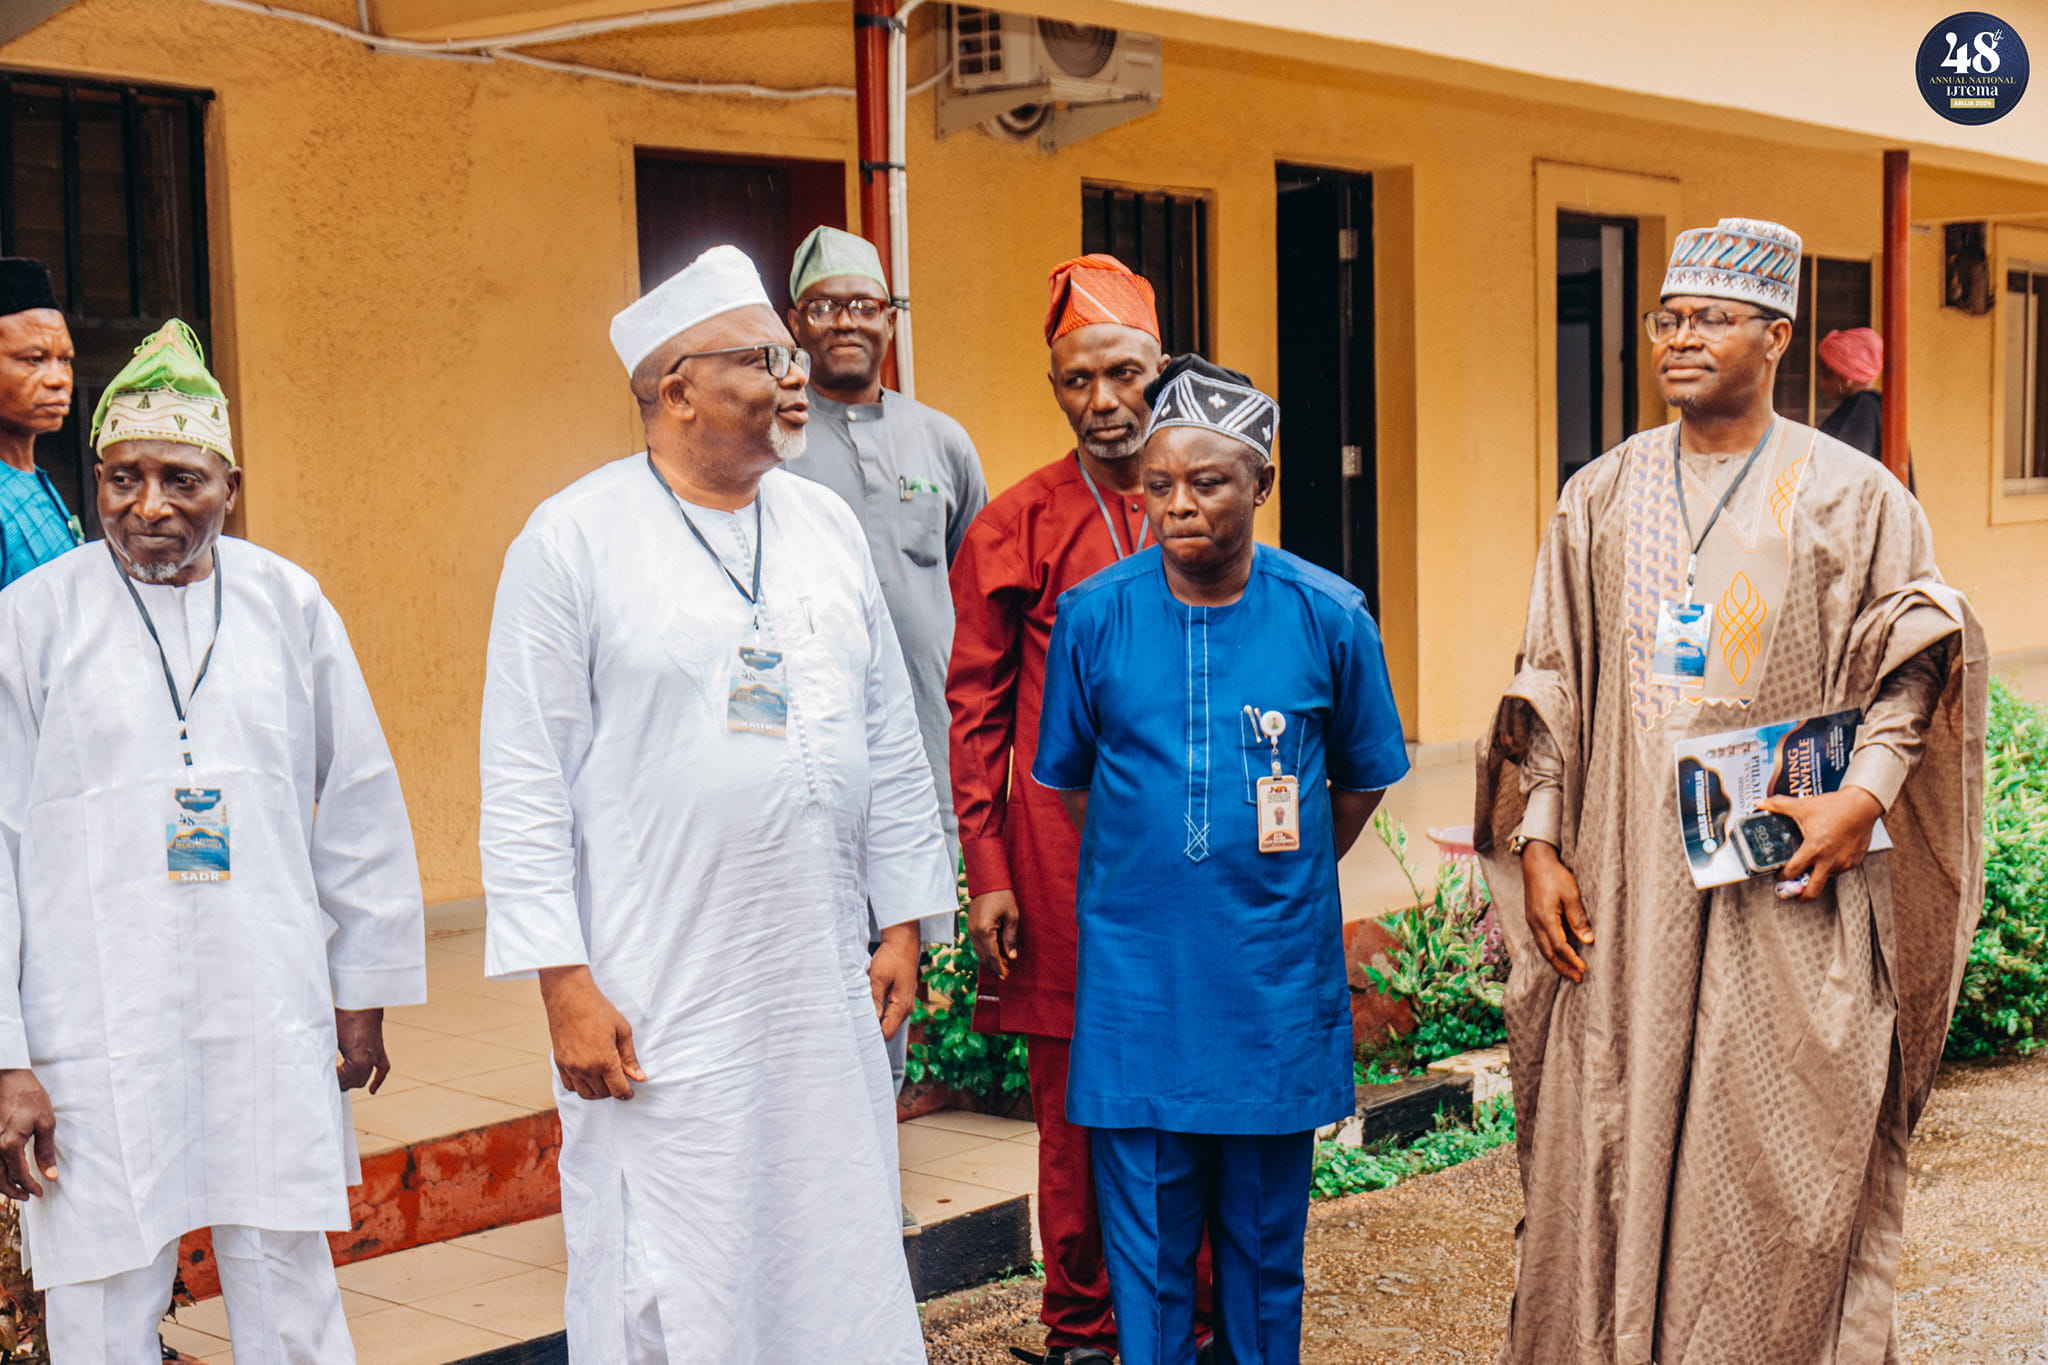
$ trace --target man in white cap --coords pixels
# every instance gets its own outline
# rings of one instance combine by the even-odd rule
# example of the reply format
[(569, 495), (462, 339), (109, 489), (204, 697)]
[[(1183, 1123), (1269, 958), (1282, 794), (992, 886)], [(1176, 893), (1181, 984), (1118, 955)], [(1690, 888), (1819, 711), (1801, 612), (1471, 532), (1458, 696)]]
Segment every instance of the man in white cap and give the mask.
[[(1580, 471), (1565, 488), (1539, 553), (1518, 670), (1481, 751), (1477, 839), (1511, 950), (1506, 1007), (1525, 1205), (1505, 1365), (1593, 1362), (1880, 1365), (1897, 1357), (1893, 1315), (1910, 1132), (1930, 1092), (1980, 902), (1985, 640), (1966, 600), (1942, 581), (1919, 504), (1879, 463), (1771, 410), (1774, 372), (1791, 339), (1802, 245), (1779, 224), (1733, 218), (1677, 237), (1659, 308), (1646, 315), (1658, 385), (1680, 420), (1634, 437)], [(1785, 735), (1783, 759), (1738, 732), (1768, 726)], [(1891, 847), (1871, 852), (1881, 815)]]
[[(488, 909), (486, 973), (495, 979), (538, 975), (550, 1022), (563, 1134), (560, 1164), (570, 1261), (567, 1315), (571, 1359), (581, 1362), (923, 1362), (925, 1352), (900, 1244), (897, 1157), (884, 1035), (899, 1030), (915, 999), (919, 918), (946, 911), (954, 899), (936, 802), (901, 653), (857, 520), (837, 495), (779, 470), (804, 448), (806, 359), (774, 313), (751, 261), (721, 245), (617, 315), (610, 331), (647, 428), (648, 450), (604, 466), (543, 503), (508, 550), (493, 620), (482, 714), (482, 862)], [(868, 906), (882, 925), (880, 950), (867, 954)]]
[(46, 1342), (55, 1365), (143, 1365), (157, 1360), (182, 1235), (209, 1226), (236, 1358), (265, 1365), (351, 1365), (353, 1354), (325, 1231), (346, 1231), (357, 1158), (344, 1090), (385, 1078), (382, 1010), (426, 998), (421, 892), (405, 805), (374, 707), (340, 620), (311, 577), (275, 554), (219, 533), (241, 484), (223, 395), (186, 324), (174, 319), (147, 340), (103, 393), (92, 423), (98, 515), (107, 540), (71, 550), (0, 592), (0, 1171), (0, 1193), (21, 1201), (28, 1262), (46, 1298)]
[[(947, 575), (970, 523), (987, 501), (987, 487), (977, 454), (965, 430), (949, 416), (882, 386), (882, 366), (893, 338), (893, 309), (879, 254), (867, 239), (829, 226), (818, 226), (799, 247), (791, 270), (789, 326), (810, 360), (810, 418), (805, 451), (787, 466), (795, 473), (831, 488), (847, 502), (862, 526), (908, 670), (922, 737), (951, 851), (958, 852), (947, 764), (949, 712), (944, 690), (956, 619)], [(950, 943), (955, 935), (954, 914), (947, 913), (923, 924), (924, 941)], [(889, 1042), (892, 1078), (900, 1091), (908, 1030), (899, 1030)]]

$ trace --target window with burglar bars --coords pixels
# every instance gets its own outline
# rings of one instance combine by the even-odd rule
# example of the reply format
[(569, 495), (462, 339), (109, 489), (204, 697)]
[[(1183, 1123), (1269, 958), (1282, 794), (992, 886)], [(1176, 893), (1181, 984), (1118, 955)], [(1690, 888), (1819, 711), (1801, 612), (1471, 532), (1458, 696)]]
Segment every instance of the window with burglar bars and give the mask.
[(1199, 197), (1084, 184), (1082, 252), (1111, 254), (1153, 285), (1164, 347), (1169, 354), (1208, 354), (1207, 202)]
[(90, 419), (101, 393), (143, 338), (173, 316), (184, 319), (211, 349), (204, 177), (204, 115), (210, 94), (0, 70), (0, 254), (36, 258), (48, 265), (78, 354), (72, 411), (62, 431), (39, 441), (38, 460), (88, 529), (98, 534), (91, 493)]
[(2007, 271), (2003, 301), (2005, 348), (2004, 470), (2007, 493), (2048, 493), (2048, 263), (2011, 262)]
[(1830, 332), (1871, 326), (1872, 270), (1870, 261), (1805, 256), (1801, 263), (1799, 307), (1791, 343), (1780, 362), (1775, 381), (1774, 408), (1781, 415), (1816, 427), (1827, 419), (1838, 404), (1818, 386), (1817, 344)]

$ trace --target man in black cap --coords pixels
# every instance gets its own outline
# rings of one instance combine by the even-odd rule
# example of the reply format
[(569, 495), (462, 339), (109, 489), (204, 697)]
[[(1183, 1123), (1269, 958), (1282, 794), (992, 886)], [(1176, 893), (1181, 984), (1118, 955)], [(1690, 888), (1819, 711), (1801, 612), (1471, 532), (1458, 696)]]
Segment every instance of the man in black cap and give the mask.
[(83, 542), (80, 527), (34, 459), (35, 437), (61, 429), (72, 401), (74, 348), (45, 264), (33, 259), (0, 257), (0, 588)]

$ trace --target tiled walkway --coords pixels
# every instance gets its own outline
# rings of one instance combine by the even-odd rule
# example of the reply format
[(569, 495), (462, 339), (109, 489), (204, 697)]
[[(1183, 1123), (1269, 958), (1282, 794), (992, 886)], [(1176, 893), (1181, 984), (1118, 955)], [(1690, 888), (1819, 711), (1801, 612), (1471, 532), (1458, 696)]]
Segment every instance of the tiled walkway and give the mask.
[[(547, 1021), (534, 982), (495, 983), (484, 980), (481, 901), (437, 905), (429, 911), (429, 1004), (389, 1011), (385, 1033), (395, 1070), (377, 1095), (351, 1095), (359, 1148), (367, 1155), (552, 1109)], [(555, 1216), (357, 1262), (337, 1271), (359, 1358), (367, 1365), (436, 1365), (561, 1330), (565, 1258), (560, 1217)], [(904, 1123), (898, 1130), (904, 1201), (921, 1222), (929, 1224), (1035, 1191), (1037, 1130), (1029, 1123), (966, 1112), (942, 1112)], [(1470, 821), (1470, 762), (1464, 759), (1421, 767), (1390, 793), (1386, 806), (1411, 829), (1411, 860), (1424, 869), (1435, 865), (1425, 828)], [(1407, 896), (1407, 884), (1394, 860), (1369, 831), (1340, 869), (1347, 918), (1391, 909)], [(213, 1365), (231, 1365), (224, 1307), (218, 1297), (182, 1311), (164, 1331), (168, 1343)]]

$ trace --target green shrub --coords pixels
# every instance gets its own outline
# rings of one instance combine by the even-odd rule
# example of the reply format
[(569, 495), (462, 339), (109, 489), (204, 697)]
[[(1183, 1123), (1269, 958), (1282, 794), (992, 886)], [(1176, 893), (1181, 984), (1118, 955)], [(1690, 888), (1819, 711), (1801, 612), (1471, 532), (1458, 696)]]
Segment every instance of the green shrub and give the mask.
[(1407, 855), (1409, 838), (1401, 823), (1382, 812), (1374, 818), (1374, 830), (1402, 867), (1413, 893), (1412, 904), (1383, 918), (1395, 943), (1363, 970), (1376, 990), (1409, 1001), (1416, 1027), (1400, 1040), (1411, 1050), (1413, 1065), (1496, 1045), (1506, 1039), (1501, 1007), (1506, 966), (1485, 962), (1486, 936), (1480, 929), (1469, 896), (1473, 874), (1458, 862), (1447, 860), (1441, 866), (1435, 891), (1425, 897)]
[(929, 993), (912, 1014), (910, 1023), (922, 1025), (922, 1038), (909, 1046), (904, 1071), (907, 1081), (940, 1083), (989, 1103), (1029, 1090), (1026, 1043), (1020, 1035), (975, 1033), (971, 1025), (977, 997), (979, 959), (966, 929), (966, 894), (962, 882), (954, 943), (930, 948), (923, 977)]
[(1514, 1139), (1515, 1129), (1512, 1097), (1503, 1095), (1475, 1104), (1471, 1125), (1453, 1122), (1439, 1112), (1436, 1129), (1405, 1146), (1379, 1144), (1369, 1147), (1350, 1147), (1331, 1141), (1317, 1142), (1313, 1158), (1312, 1198), (1325, 1199), (1389, 1187), (1411, 1176), (1457, 1165)]
[(2048, 709), (2029, 703), (2002, 680), (1993, 679), (1986, 749), (1985, 820), (1985, 898), (1982, 917), (1966, 964), (1962, 989), (1946, 1044), (1949, 1058), (1983, 1057), (2008, 1049), (2027, 1051), (2048, 1042)]

